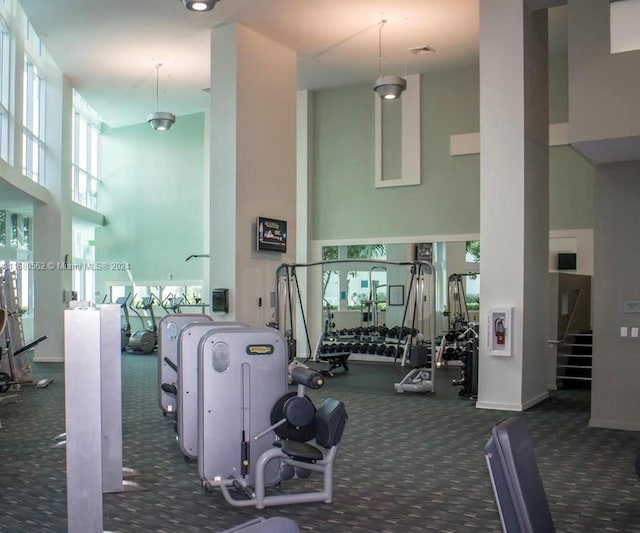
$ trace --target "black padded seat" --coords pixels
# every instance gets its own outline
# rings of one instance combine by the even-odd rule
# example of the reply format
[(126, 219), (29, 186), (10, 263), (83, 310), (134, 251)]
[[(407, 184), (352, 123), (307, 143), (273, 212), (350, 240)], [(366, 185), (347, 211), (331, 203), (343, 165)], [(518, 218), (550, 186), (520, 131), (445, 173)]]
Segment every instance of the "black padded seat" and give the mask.
[(323, 458), (323, 453), (317, 448), (306, 443), (290, 440), (275, 441), (274, 446), (281, 448), (284, 453), (293, 459), (299, 461), (311, 463), (322, 460)]
[(328, 371), (323, 372), (331, 372), (335, 369), (339, 368), (343, 368), (345, 372), (349, 371), (348, 360), (351, 352), (341, 352), (339, 353), (333, 353), (319, 354), (319, 360), (323, 362), (329, 363), (330, 367)]

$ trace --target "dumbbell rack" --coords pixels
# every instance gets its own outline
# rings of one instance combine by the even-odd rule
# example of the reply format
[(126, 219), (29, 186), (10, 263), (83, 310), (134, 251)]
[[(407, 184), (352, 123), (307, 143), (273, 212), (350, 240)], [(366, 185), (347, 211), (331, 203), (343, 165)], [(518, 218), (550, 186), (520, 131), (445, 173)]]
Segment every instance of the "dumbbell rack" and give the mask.
[(325, 337), (319, 347), (318, 352), (320, 356), (336, 355), (344, 353), (349, 355), (351, 360), (364, 361), (393, 362), (402, 356), (406, 347), (406, 338), (398, 342), (398, 338), (386, 337), (382, 337), (378, 335), (362, 335), (358, 336), (352, 335), (333, 335)]

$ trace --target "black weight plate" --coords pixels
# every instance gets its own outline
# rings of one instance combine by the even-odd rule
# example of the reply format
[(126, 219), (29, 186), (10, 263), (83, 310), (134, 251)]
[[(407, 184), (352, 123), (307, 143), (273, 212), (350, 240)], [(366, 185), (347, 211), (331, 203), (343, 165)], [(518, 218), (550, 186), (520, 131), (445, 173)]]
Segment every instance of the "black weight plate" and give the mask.
[[(301, 427), (297, 427), (287, 422), (274, 429), (279, 438), (284, 439), (288, 439), (300, 442), (306, 442), (314, 438), (316, 434), (315, 417), (310, 424)], [(297, 396), (297, 392), (289, 392), (278, 399), (271, 410), (270, 418), (271, 424), (275, 424), (284, 418), (284, 404), (292, 397)]]
[(9, 391), (11, 387), (11, 377), (10, 375), (3, 372), (0, 372), (0, 393), (4, 393)]

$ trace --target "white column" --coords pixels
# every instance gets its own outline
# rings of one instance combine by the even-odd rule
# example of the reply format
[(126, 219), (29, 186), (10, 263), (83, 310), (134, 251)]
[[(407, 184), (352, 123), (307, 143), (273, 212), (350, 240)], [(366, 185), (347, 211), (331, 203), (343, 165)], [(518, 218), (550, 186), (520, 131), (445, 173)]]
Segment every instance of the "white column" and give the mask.
[[(210, 256), (210, 287), (230, 288), (230, 313), (220, 319), (243, 321), (251, 325), (263, 326), (270, 293), (274, 290), (275, 272), (280, 263), (295, 261), (296, 242), (296, 109), (297, 87), (296, 53), (243, 26), (229, 25), (214, 29), (212, 33), (211, 125)], [(264, 216), (288, 221), (288, 246), (286, 254), (255, 251), (256, 216)], [(262, 307), (257, 304), (261, 297)]]
[[(519, 411), (525, 409), (547, 397), (545, 374), (548, 265), (548, 143), (547, 10), (530, 11), (526, 0), (480, 0), (480, 128), (481, 150), (481, 315), (478, 407)], [(512, 319), (507, 337), (510, 344), (509, 355), (489, 355), (489, 311), (496, 308), (513, 308)]]

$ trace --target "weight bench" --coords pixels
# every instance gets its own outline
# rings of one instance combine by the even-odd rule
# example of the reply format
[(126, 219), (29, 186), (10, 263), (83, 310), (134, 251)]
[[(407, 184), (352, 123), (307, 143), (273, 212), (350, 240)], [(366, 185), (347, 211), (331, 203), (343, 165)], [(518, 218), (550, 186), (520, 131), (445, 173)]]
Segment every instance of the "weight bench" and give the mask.
[(504, 533), (554, 533), (555, 529), (532, 444), (524, 417), (513, 416), (502, 420), (493, 427), (491, 436), (484, 449)]
[(343, 368), (345, 372), (349, 371), (348, 360), (351, 352), (340, 352), (336, 353), (330, 353), (318, 354), (318, 362), (328, 363), (330, 365), (328, 370), (321, 371), (322, 374), (327, 375), (331, 375), (332, 371), (338, 368)]

